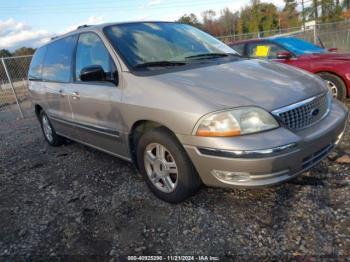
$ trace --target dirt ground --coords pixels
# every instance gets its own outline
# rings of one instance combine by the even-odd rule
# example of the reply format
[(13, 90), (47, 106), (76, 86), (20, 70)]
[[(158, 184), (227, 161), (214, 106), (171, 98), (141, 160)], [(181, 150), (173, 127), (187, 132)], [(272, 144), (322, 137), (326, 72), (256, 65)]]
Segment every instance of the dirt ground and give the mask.
[(209, 255), (219, 257), (221, 261), (234, 260), (292, 260), (305, 261), (309, 258), (313, 260), (347, 260), (350, 256), (350, 164), (339, 164), (338, 157), (350, 155), (350, 135), (348, 130), (340, 147), (326, 160), (312, 170), (287, 183), (269, 188), (252, 190), (237, 189), (231, 190), (204, 188), (196, 195), (182, 204), (172, 205), (160, 201), (149, 191), (141, 177), (130, 164), (118, 159), (76, 143), (72, 143), (56, 148), (48, 146), (43, 138), (36, 119), (32, 117), (27, 119), (1, 122), (0, 128), (0, 261), (74, 260), (87, 261), (114, 261), (125, 260), (128, 255)]

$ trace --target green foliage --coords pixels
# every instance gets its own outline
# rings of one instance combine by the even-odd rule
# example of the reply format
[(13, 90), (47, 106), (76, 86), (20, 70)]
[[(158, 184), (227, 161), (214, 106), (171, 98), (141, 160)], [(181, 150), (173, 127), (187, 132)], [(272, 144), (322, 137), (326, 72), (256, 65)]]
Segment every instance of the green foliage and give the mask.
[(14, 56), (18, 56), (33, 55), (35, 51), (35, 49), (26, 47), (22, 47), (16, 50), (15, 51), (13, 54)]
[(196, 15), (192, 13), (188, 15), (187, 14), (183, 15), (177, 22), (185, 24), (188, 24), (196, 27), (200, 27), (200, 24)]
[(281, 27), (286, 28), (291, 27), (295, 27), (300, 26), (300, 19), (299, 14), (297, 10), (297, 6), (298, 4), (296, 0), (284, 0), (285, 4), (285, 6), (280, 15), (281, 19)]
[(342, 19), (343, 19), (342, 14), (343, 10), (347, 10), (347, 6), (350, 6), (350, 0), (343, 0), (342, 2), (339, 0), (312, 0), (312, 2), (311, 6), (306, 9), (306, 13), (308, 17), (308, 20), (315, 20), (318, 22), (331, 22), (338, 21)]
[(12, 53), (9, 50), (5, 49), (1, 49), (0, 52), (0, 57), (5, 57), (18, 56), (33, 55), (36, 49), (32, 48), (24, 47), (22, 47), (16, 50)]
[(0, 52), (0, 57), (8, 57), (12, 56), (11, 52), (9, 50), (5, 49), (1, 49)]
[(241, 10), (239, 19), (238, 24), (238, 33), (251, 33), (263, 31), (267, 31), (274, 30), (278, 29), (279, 23), (279, 13), (276, 6), (270, 3), (262, 3), (258, 0), (255, 0), (250, 3), (252, 4), (245, 7)]

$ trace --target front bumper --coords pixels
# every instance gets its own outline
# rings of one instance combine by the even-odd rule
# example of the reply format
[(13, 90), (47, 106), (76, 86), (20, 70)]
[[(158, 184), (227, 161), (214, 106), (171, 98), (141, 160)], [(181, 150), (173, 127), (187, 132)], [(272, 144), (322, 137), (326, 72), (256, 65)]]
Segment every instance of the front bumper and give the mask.
[(282, 182), (290, 179), (306, 171), (318, 163), (327, 156), (339, 141), (344, 131), (348, 114), (346, 107), (338, 101), (334, 101), (332, 108), (327, 117), (316, 124), (310, 127), (295, 133), (285, 128), (281, 128), (263, 133), (229, 138), (220, 138), (188, 136), (178, 135), (179, 141), (180, 139), (200, 176), (204, 184), (209, 186), (226, 187), (233, 187), (238, 186), (249, 187), (266, 186)]

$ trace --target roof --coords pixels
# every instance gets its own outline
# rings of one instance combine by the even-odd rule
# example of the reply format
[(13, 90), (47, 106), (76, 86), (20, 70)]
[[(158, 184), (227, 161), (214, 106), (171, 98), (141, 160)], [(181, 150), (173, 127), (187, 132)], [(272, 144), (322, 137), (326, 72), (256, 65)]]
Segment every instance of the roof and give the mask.
[(95, 25), (81, 25), (77, 27), (77, 29), (61, 35), (53, 37), (49, 43), (51, 42), (62, 38), (73, 34), (75, 33), (87, 31), (98, 31), (108, 26), (117, 25), (131, 24), (142, 23), (175, 23), (177, 22), (165, 21), (130, 21), (126, 22), (120, 22), (110, 23), (106, 23)]

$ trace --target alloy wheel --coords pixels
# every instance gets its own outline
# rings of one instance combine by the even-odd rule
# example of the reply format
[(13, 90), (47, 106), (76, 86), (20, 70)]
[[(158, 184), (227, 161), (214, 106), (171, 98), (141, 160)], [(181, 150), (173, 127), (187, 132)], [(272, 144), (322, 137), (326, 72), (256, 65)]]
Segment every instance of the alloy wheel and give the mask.
[(331, 91), (333, 95), (334, 98), (337, 98), (338, 94), (338, 89), (336, 85), (332, 82), (328, 80), (326, 81), (328, 86), (328, 87)]
[(162, 145), (158, 143), (152, 143), (147, 146), (144, 152), (144, 161), (146, 172), (150, 180), (155, 187), (159, 190), (166, 193), (170, 193), (174, 191), (178, 183), (178, 168), (173, 156), (167, 148)]
[(53, 140), (53, 132), (50, 124), (48, 119), (46, 115), (45, 114), (42, 118), (42, 125), (45, 137), (46, 137), (49, 142), (52, 142)]

